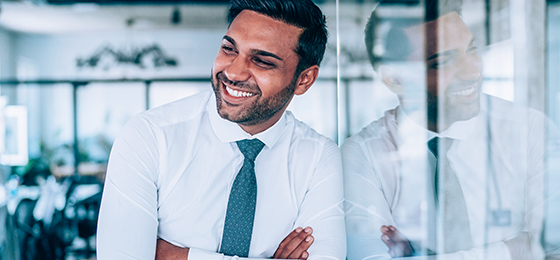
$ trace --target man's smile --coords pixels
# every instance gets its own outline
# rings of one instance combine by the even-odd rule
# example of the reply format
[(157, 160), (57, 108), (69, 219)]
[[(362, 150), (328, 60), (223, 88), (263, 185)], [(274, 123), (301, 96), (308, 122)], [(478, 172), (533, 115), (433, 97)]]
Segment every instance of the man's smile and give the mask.
[(454, 98), (455, 102), (461, 101), (468, 103), (472, 102), (477, 99), (480, 90), (481, 84), (481, 79), (466, 81), (449, 87), (446, 92), (449, 98)]
[(249, 97), (254, 95), (256, 94), (252, 93), (241, 91), (235, 90), (231, 88), (226, 85), (225, 84), (225, 88), (228, 94), (235, 97)]
[(475, 91), (475, 87), (474, 86), (467, 89), (454, 91), (449, 94), (451, 96), (467, 96), (471, 94)]
[[(235, 82), (227, 78), (223, 72), (220, 72), (215, 75), (219, 85), (221, 85), (221, 91), (222, 98), (227, 104), (232, 105), (238, 104), (252, 98), (256, 97), (260, 93), (258, 87), (253, 87), (257, 84), (252, 84), (248, 82)], [(250, 91), (247, 89), (256, 89), (256, 91)]]

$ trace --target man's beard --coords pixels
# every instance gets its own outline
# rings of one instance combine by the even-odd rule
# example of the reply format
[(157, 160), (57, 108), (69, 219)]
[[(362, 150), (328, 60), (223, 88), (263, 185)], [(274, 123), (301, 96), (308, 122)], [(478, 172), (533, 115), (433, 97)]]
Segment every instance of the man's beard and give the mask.
[[(440, 104), (439, 101), (439, 97), (426, 90), (427, 117), (428, 119), (428, 124), (432, 124), (436, 131), (440, 130), (444, 130), (449, 126), (455, 122), (468, 120), (476, 116), (480, 111), (480, 94), (481, 88), (479, 84), (475, 89), (478, 93), (478, 97), (472, 102), (467, 104), (458, 102), (455, 102), (446, 95), (442, 95), (444, 99)], [(438, 126), (443, 126), (445, 129), (438, 129)], [(440, 107), (441, 104), (444, 107)]]
[(265, 122), (285, 107), (290, 100), (294, 93), (298, 77), (295, 74), (289, 85), (273, 96), (265, 98), (259, 97), (249, 105), (242, 110), (237, 114), (228, 114), (223, 108), (224, 104), (228, 106), (234, 106), (221, 98), (220, 90), (223, 85), (219, 82), (222, 81), (240, 88), (246, 90), (262, 93), (262, 92), (257, 84), (248, 82), (234, 82), (230, 80), (221, 72), (215, 74), (211, 73), (215, 76), (211, 80), (214, 93), (215, 93), (218, 113), (224, 119), (247, 126), (254, 125)]

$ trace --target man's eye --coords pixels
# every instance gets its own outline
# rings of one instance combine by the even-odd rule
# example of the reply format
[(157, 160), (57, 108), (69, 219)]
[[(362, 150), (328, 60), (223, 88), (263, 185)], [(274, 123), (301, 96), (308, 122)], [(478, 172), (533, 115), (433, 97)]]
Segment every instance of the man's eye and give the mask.
[(440, 59), (435, 61), (428, 67), (431, 69), (441, 69), (451, 65), (452, 64), (454, 60), (450, 58), (445, 58), (447, 59)]
[(224, 52), (229, 53), (234, 53), (235, 51), (235, 49), (231, 47), (226, 45), (222, 45), (222, 47), (221, 47)]
[(275, 66), (273, 63), (263, 60), (257, 57), (253, 58), (253, 60), (257, 66), (260, 66), (266, 68), (271, 68)]

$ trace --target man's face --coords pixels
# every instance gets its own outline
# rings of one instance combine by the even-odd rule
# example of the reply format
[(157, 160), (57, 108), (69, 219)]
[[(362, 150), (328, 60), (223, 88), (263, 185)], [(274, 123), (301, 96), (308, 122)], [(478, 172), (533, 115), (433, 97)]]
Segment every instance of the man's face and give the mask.
[[(482, 80), (481, 74), (482, 68), (482, 62), (477, 53), (473, 36), (465, 24), (457, 13), (453, 12), (441, 17), (437, 20), (408, 28), (404, 30), (410, 41), (413, 51), (408, 60), (425, 60), (425, 65), (427, 104), (428, 110), (438, 108), (439, 114), (437, 118), (445, 126), (457, 121), (467, 120), (477, 115), (480, 109), (479, 93)], [(428, 40), (424, 41), (425, 36)]]
[(301, 29), (253, 11), (243, 10), (234, 20), (223, 38), (221, 47), (214, 62), (212, 73), (212, 85), (216, 95), (218, 112), (222, 118), (238, 123), (243, 127), (265, 124), (272, 125), (278, 120), (292, 98), (297, 78), (295, 73), (299, 58), (295, 51), (297, 46)]

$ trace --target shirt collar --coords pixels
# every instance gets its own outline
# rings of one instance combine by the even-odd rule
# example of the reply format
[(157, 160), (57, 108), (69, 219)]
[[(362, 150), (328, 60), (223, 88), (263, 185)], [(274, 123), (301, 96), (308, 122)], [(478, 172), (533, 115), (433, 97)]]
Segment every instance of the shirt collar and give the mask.
[(251, 135), (243, 130), (238, 124), (222, 118), (217, 112), (216, 99), (214, 92), (211, 96), (206, 108), (213, 131), (221, 142), (226, 143), (233, 142), (245, 139), (252, 139), (256, 138), (262, 141), (267, 147), (272, 148), (280, 138), (286, 127), (286, 116), (285, 112), (275, 124), (266, 130), (255, 135)]
[[(420, 139), (428, 141), (434, 137), (457, 139), (458, 140), (466, 140), (471, 135), (475, 128), (477, 118), (480, 117), (480, 114), (468, 120), (455, 122), (447, 129), (439, 134), (415, 123), (416, 122), (426, 122), (426, 115), (420, 111), (416, 111), (408, 115), (404, 112), (400, 106), (396, 110), (397, 123), (399, 126), (399, 131), (404, 139), (411, 137), (415, 137), (416, 140)], [(413, 120), (409, 117), (413, 117), (418, 120)]]
[(476, 122), (475, 122), (477, 117), (479, 117), (479, 115), (476, 116), (468, 120), (455, 122), (447, 129), (438, 135), (438, 137), (444, 138), (445, 137), (458, 140), (466, 140), (470, 136), (473, 131), (475, 127)]

